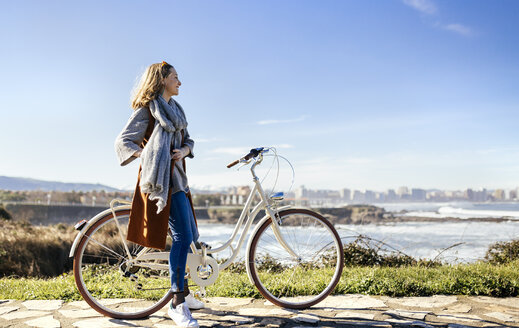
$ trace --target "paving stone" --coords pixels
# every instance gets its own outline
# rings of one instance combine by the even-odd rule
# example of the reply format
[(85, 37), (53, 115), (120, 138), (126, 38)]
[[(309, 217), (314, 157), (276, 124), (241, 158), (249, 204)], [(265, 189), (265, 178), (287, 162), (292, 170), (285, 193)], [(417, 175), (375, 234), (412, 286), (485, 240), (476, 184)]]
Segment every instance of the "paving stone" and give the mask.
[(42, 316), (49, 315), (52, 313), (45, 311), (36, 311), (33, 310), (29, 311), (18, 311), (2, 315), (0, 318), (2, 318), (9, 321), (12, 320), (23, 319), (38, 316)]
[(72, 324), (74, 327), (83, 328), (102, 328), (125, 327), (139, 327), (135, 323), (129, 322), (124, 321), (106, 317), (98, 318), (79, 321)]
[(238, 309), (238, 313), (243, 316), (264, 316), (266, 312), (264, 308), (240, 308), (242, 309)]
[[(142, 300), (137, 299), (133, 299), (127, 298), (129, 299), (105, 299), (99, 300), (99, 303), (106, 306), (107, 305), (113, 305), (125, 303), (136, 302), (142, 302)], [(84, 300), (80, 301), (74, 301), (67, 303), (67, 305), (80, 308), (83, 309), (87, 309), (91, 308), (89, 304), (85, 301)]]
[[(288, 297), (283, 299), (286, 299), (287, 301), (298, 302), (302, 302), (310, 299), (314, 297), (312, 296), (300, 296), (296, 297)], [(277, 305), (276, 305), (271, 302), (267, 300), (264, 303), (265, 306), (276, 306), (277, 308)], [(320, 302), (319, 304), (321, 304)]]
[(61, 308), (64, 302), (65, 301), (59, 300), (30, 300), (22, 302), (22, 305), (26, 307), (29, 310), (52, 311), (53, 311)]
[(227, 315), (225, 316), (220, 318), (221, 321), (226, 321), (233, 322), (236, 324), (245, 324), (254, 322), (254, 319), (246, 317), (239, 316), (233, 315)]
[(278, 308), (273, 309), (257, 308), (243, 308), (238, 310), (239, 315), (246, 316), (263, 316), (267, 315), (274, 316), (288, 316), (298, 312), (293, 310), (292, 311), (284, 309)]
[(297, 322), (311, 323), (314, 324), (320, 321), (319, 317), (314, 315), (308, 314), (299, 314), (291, 318)]
[(393, 318), (392, 318), (384, 320), (387, 322), (393, 323), (401, 325), (409, 325), (409, 326), (415, 321), (411, 320), (399, 319)]
[(438, 320), (446, 322), (461, 321), (475, 323), (482, 323), (484, 320), (480, 317), (476, 315), (470, 314), (461, 314), (457, 315), (453, 314), (438, 314), (436, 316)]
[(217, 316), (221, 316), (226, 315), (226, 313), (225, 311), (215, 310), (208, 308), (206, 308), (200, 311), (196, 311), (199, 313), (205, 313)]
[(239, 307), (247, 305), (251, 303), (253, 299), (249, 298), (236, 298), (216, 297), (212, 297), (208, 299), (209, 303), (209, 304), (213, 304), (221, 306), (232, 307)]
[(392, 326), (390, 323), (382, 321), (337, 321), (336, 323), (340, 325), (341, 327), (345, 326), (346, 327), (350, 326), (351, 327), (356, 327), (360, 328), (363, 327), (369, 328), (373, 327), (382, 328), (392, 328)]
[[(217, 325), (218, 325), (218, 323), (217, 321), (207, 320), (198, 320), (199, 326), (202, 327), (213, 327)], [(169, 328), (172, 326), (167, 327)]]
[(385, 303), (381, 300), (370, 296), (364, 295), (342, 295), (338, 296), (334, 296), (333, 298), (328, 297), (316, 306), (320, 307), (329, 308), (333, 310), (363, 309), (379, 308), (383, 308), (387, 307)]
[(431, 314), (431, 312), (427, 311), (418, 311), (398, 310), (388, 310), (383, 313), (392, 316), (394, 316), (408, 318), (419, 320), (424, 320), (427, 314)]
[(360, 319), (373, 320), (375, 316), (374, 314), (370, 313), (366, 313), (350, 311), (342, 311), (344, 312), (340, 312), (335, 315), (335, 318), (346, 319), (350, 319), (348, 318), (355, 319)]
[(210, 315), (210, 314), (202, 312), (194, 311), (192, 311), (192, 316), (196, 319), (207, 317)]
[[(162, 308), (155, 312), (154, 315), (155, 315), (167, 316), (167, 307), (163, 307), (165, 308)], [(192, 312), (195, 313), (199, 311), (197, 311)]]
[(90, 308), (90, 306), (87, 302), (83, 300), (84, 301), (73, 301), (69, 303), (68, 304), (68, 305), (81, 308), (84, 309)]
[(126, 303), (135, 302), (141, 302), (144, 300), (136, 299), (132, 299), (128, 298), (126, 299), (103, 299), (99, 300), (99, 303), (106, 306), (110, 305), (114, 305)]
[[(277, 307), (278, 308), (271, 309), (266, 312), (267, 315), (274, 316), (289, 316), (299, 312), (298, 310), (290, 309), (285, 309)], [(266, 313), (264, 312), (263, 312), (264, 314)]]
[(60, 322), (58, 320), (54, 319), (52, 315), (48, 315), (50, 316), (46, 316), (35, 319), (25, 322), (27, 325), (40, 328), (60, 328), (61, 326)]
[(166, 320), (166, 317), (159, 314), (160, 315), (155, 314), (148, 316), (148, 320), (152, 322), (153, 323), (157, 323), (164, 320), (165, 318)]
[(519, 317), (519, 310), (511, 309), (505, 309), (503, 310), (507, 313), (510, 313), (514, 315), (518, 315)]
[(4, 300), (0, 300), (0, 307), (3, 306), (8, 305), (14, 302), (15, 300), (6, 299)]
[(264, 326), (271, 327), (280, 327), (285, 321), (281, 319), (277, 318), (268, 318), (268, 317), (261, 320), (260, 324)]
[(82, 310), (84, 309), (76, 310), (66, 310), (62, 309), (57, 311), (67, 318), (84, 318), (101, 316), (103, 315), (99, 313), (93, 309), (88, 309)]
[(172, 326), (171, 322), (170, 324), (160, 323), (155, 324), (153, 327), (158, 328), (168, 328), (175, 327), (177, 326)]
[(519, 318), (515, 317), (511, 315), (499, 312), (493, 312), (489, 313), (485, 313), (484, 315), (501, 321), (508, 322), (515, 322), (515, 323), (519, 322)]
[(484, 296), (476, 296), (478, 297), (473, 297), (472, 299), (478, 302), (497, 305), (501, 305), (507, 307), (519, 308), (519, 298), (512, 297), (506, 298), (496, 298)]
[(388, 322), (393, 323), (397, 325), (404, 326), (420, 327), (427, 328), (434, 328), (434, 326), (428, 324), (422, 321), (407, 320), (397, 319), (391, 318), (393, 319), (388, 319), (384, 321)]
[(412, 327), (416, 327), (431, 328), (435, 328), (435, 326), (425, 323), (427, 322), (419, 321), (414, 321), (411, 325)]
[(257, 323), (254, 323), (250, 325), (244, 326), (245, 327), (253, 328), (254, 327), (258, 327), (262, 326), (259, 322), (255, 322)]
[(443, 309), (443, 311), (451, 313), (467, 313), (471, 311), (473, 307), (468, 304), (460, 303), (461, 304), (456, 304), (448, 307)]
[[(451, 323), (446, 327), (451, 328), (473, 328), (476, 326), (470, 326), (457, 323)], [(499, 328), (508, 328), (511, 326), (505, 326), (497, 325), (494, 323), (484, 323), (480, 326), (484, 327)]]
[(430, 297), (411, 297), (395, 298), (391, 298), (391, 302), (410, 307), (428, 308), (441, 307), (445, 307), (458, 301), (456, 296), (435, 295)]
[(11, 312), (16, 311), (20, 308), (16, 306), (3, 306), (5, 307), (0, 307), (0, 315), (6, 314)]

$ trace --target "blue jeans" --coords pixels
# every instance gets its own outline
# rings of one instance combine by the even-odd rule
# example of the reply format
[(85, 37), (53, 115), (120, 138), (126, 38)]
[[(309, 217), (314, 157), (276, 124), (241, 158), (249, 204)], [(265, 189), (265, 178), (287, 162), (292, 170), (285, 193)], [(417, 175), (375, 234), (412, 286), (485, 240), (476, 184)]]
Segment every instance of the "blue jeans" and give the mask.
[(192, 242), (198, 240), (198, 230), (195, 223), (189, 200), (184, 192), (177, 192), (171, 195), (171, 203), (169, 221), (169, 225), (172, 235), (172, 244), (169, 259), (169, 265), (171, 284), (171, 290), (174, 292), (182, 292), (184, 289), (184, 280), (187, 257)]

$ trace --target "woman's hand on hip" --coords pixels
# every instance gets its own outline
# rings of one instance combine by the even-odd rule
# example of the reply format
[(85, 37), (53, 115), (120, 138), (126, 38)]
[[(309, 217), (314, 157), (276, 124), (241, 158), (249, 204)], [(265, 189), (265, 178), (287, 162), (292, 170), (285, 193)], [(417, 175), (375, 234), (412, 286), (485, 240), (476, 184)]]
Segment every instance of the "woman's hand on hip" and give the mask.
[(183, 148), (178, 149), (174, 149), (172, 152), (172, 156), (171, 158), (176, 161), (180, 160), (187, 156), (189, 153), (190, 152), (189, 147), (185, 146), (181, 147)]

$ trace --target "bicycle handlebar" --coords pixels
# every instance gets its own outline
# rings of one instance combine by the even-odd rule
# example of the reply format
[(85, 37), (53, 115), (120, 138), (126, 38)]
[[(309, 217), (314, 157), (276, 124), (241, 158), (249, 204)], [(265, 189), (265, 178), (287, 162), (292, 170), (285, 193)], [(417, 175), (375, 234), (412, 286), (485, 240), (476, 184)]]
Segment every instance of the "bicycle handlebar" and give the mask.
[(230, 168), (234, 166), (239, 163), (239, 160), (236, 160), (234, 161), (226, 166), (228, 167), (226, 168)]
[(261, 153), (264, 151), (264, 147), (258, 147), (260, 148), (255, 148), (251, 149), (249, 153), (238, 160), (236, 160), (231, 163), (227, 165), (227, 168), (230, 168), (234, 166), (242, 161), (247, 161), (251, 159), (252, 158), (256, 157)]

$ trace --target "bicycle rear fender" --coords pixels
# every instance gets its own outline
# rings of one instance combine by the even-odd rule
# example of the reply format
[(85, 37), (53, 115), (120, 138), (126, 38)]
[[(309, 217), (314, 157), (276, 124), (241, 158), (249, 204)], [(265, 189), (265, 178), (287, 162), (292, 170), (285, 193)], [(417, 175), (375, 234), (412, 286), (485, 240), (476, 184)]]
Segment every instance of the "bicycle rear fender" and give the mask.
[[(85, 226), (81, 229), (75, 238), (75, 239), (71, 247), (71, 249), (69, 253), (69, 257), (73, 257), (77, 247), (82, 237), (84, 236), (84, 232), (85, 232), (100, 218), (112, 213), (112, 209), (108, 207), (108, 209), (103, 211), (99, 213), (88, 221)], [(115, 212), (123, 210), (127, 210), (131, 209), (131, 205), (124, 205), (122, 206), (114, 207), (113, 210)]]

